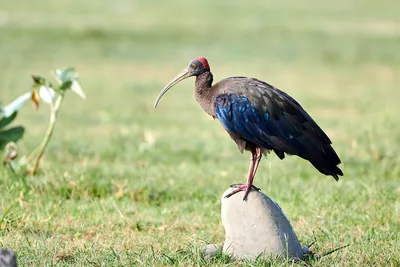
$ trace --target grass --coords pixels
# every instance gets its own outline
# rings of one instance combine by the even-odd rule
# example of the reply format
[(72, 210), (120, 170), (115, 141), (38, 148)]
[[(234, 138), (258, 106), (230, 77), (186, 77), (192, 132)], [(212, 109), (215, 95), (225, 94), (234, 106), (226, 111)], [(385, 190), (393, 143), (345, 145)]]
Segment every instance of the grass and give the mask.
[[(223, 227), (220, 222), (220, 196), (230, 183), (244, 181), (248, 165), (248, 154), (241, 155), (219, 123), (210, 119), (195, 102), (193, 95), (193, 80), (184, 82), (168, 93), (157, 110), (151, 109), (155, 98), (163, 86), (195, 56), (208, 57), (216, 81), (232, 75), (254, 76), (270, 82), (296, 98), (330, 136), (343, 162), (344, 177), (337, 183), (332, 179), (321, 175), (306, 162), (293, 156), (281, 161), (272, 155), (262, 162), (255, 183), (284, 209), (302, 243), (307, 244), (318, 238), (312, 250), (319, 255), (346, 244), (350, 246), (335, 253), (298, 265), (331, 266), (400, 266), (400, 158), (398, 150), (400, 143), (399, 109), (400, 85), (400, 34), (399, 3), (395, 1), (325, 1), (307, 0), (295, 2), (239, 1), (119, 1), (59, 1), (39, 0), (34, 2), (3, 0), (0, 9), (0, 99), (7, 102), (30, 88), (29, 74), (44, 74), (57, 67), (76, 66), (82, 77), (81, 83), (88, 96), (86, 102), (69, 93), (53, 140), (43, 160), (43, 172), (37, 177), (15, 177), (5, 168), (0, 168), (0, 247), (8, 247), (17, 251), (20, 266), (106, 266), (157, 265), (192, 266), (285, 265), (285, 261), (234, 262), (222, 254), (211, 260), (203, 258), (201, 252), (206, 243), (222, 243), (224, 239)], [(28, 104), (19, 115), (18, 122), (27, 126), (27, 133), (20, 145), (23, 152), (33, 148), (39, 141), (46, 127), (46, 106), (36, 112)]]

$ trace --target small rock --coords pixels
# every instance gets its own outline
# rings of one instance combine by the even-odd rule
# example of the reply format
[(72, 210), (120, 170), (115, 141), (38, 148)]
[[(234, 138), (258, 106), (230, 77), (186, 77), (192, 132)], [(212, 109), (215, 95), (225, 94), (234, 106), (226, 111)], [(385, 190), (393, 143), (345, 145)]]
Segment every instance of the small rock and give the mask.
[(307, 255), (312, 253), (311, 252), (308, 246), (304, 246), (302, 247), (303, 255)]
[(1, 248), (0, 251), (0, 267), (17, 267), (17, 261), (15, 253), (12, 250), (4, 248)]
[(210, 258), (214, 257), (217, 252), (222, 250), (223, 246), (222, 245), (214, 244), (210, 244), (206, 245), (206, 246), (204, 250), (204, 254), (205, 256)]
[(235, 258), (242, 259), (254, 259), (261, 255), (264, 257), (275, 257), (280, 256), (292, 258), (303, 258), (303, 249), (290, 223), (277, 203), (276, 203), (263, 193), (259, 191), (253, 190), (248, 195), (247, 200), (243, 201), (244, 192), (239, 192), (228, 198), (224, 197), (234, 189), (229, 187), (222, 196), (221, 203), (221, 217), (223, 225), (225, 229), (225, 242), (223, 248), (224, 252), (231, 255)]

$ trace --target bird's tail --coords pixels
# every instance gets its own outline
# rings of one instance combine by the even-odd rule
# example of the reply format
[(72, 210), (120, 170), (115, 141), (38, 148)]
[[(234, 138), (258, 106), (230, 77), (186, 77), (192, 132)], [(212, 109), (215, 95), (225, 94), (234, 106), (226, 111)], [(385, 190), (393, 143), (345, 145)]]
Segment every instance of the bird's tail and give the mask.
[(311, 161), (310, 161), (311, 163), (317, 170), (326, 175), (331, 175), (337, 182), (339, 179), (338, 175), (339, 176), (343, 176), (343, 172), (342, 171), (338, 166), (334, 165), (329, 166), (327, 165), (323, 165), (317, 162)]
[(325, 145), (323, 148), (323, 152), (321, 156), (317, 159), (313, 159), (309, 161), (317, 170), (326, 175), (330, 175), (333, 176), (336, 181), (340, 180), (338, 176), (343, 176), (343, 172), (342, 171), (338, 166), (341, 162), (338, 156), (334, 150), (331, 145)]

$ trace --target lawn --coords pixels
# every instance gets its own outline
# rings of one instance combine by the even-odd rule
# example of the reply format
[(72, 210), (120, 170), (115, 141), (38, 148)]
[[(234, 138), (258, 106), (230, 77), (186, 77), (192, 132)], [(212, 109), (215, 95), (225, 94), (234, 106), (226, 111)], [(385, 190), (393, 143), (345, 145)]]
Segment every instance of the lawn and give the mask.
[[(288, 157), (282, 161), (272, 154), (262, 162), (254, 183), (281, 206), (304, 245), (318, 239), (311, 250), (321, 255), (337, 247), (351, 245), (335, 253), (299, 265), (330, 266), (400, 266), (400, 126), (400, 28), (400, 1), (321, 1), (313, 0), (289, 1), (181, 1), (98, 1), (2, 0), (0, 8), (0, 100), (6, 103), (31, 88), (30, 74), (47, 75), (50, 69), (73, 66), (78, 70), (87, 100), (68, 94), (52, 141), (42, 162), (42, 173), (36, 177), (13, 176), (6, 168), (0, 167), (0, 246), (15, 249), (21, 266), (102, 266), (161, 265), (192, 266), (285, 265), (284, 261), (235, 262), (222, 255), (210, 260), (202, 258), (202, 249), (208, 243), (222, 243), (225, 237), (220, 219), (220, 196), (229, 184), (245, 181), (248, 165), (248, 153), (242, 155), (219, 123), (207, 116), (193, 98), (194, 79), (188, 80), (173, 88), (154, 111), (152, 105), (161, 88), (195, 57), (207, 56), (216, 81), (234, 75), (252, 76), (272, 83), (297, 99), (332, 139), (334, 147), (342, 160), (343, 178), (338, 182), (321, 174), (305, 161), (296, 157)], [(26, 135), (19, 145), (22, 153), (30, 150), (40, 141), (47, 124), (47, 107), (43, 104), (38, 111), (27, 104), (18, 115), (17, 123), (26, 125)]]

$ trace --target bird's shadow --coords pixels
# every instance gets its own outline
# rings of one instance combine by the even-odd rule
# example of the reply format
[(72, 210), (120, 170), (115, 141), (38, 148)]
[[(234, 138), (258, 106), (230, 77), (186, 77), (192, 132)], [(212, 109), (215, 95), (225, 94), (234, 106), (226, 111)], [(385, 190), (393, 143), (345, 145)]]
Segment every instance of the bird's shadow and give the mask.
[(323, 254), (316, 253), (309, 249), (313, 246), (313, 245), (317, 243), (317, 239), (313, 230), (313, 235), (314, 239), (309, 245), (305, 246), (308, 251), (307, 251), (299, 261), (306, 263), (306, 264), (318, 261), (322, 258), (350, 246), (350, 244), (348, 244), (341, 246), (335, 248), (329, 251), (322, 253)]

